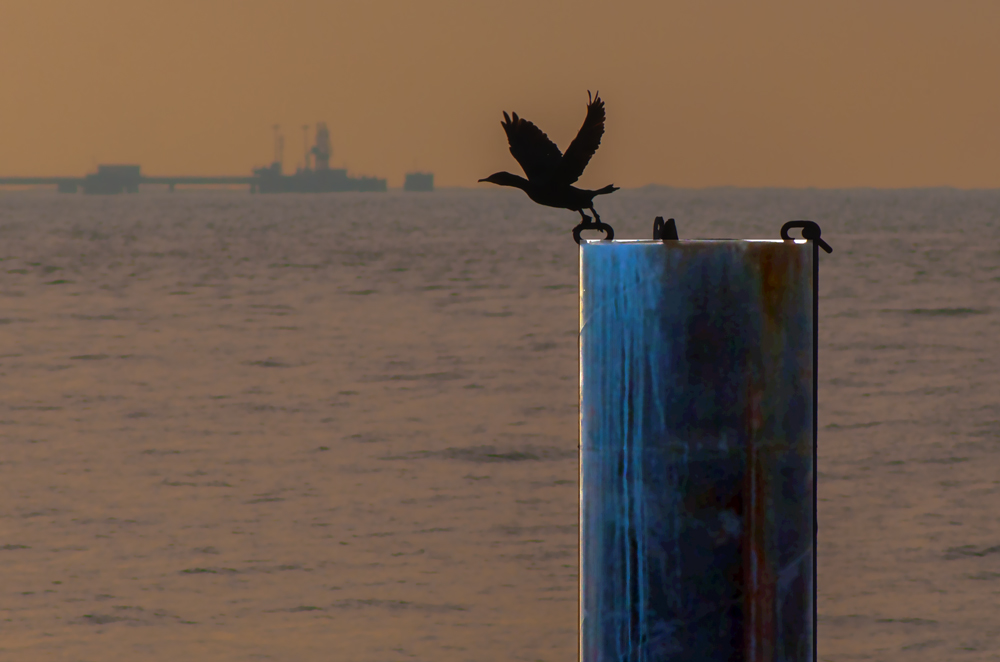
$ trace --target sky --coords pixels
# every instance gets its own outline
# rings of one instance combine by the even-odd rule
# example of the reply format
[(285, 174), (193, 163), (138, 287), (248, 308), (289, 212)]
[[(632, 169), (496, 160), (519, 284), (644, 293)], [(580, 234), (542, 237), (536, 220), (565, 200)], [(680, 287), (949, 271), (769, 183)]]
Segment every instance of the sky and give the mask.
[(995, 0), (676, 1), (432, 0), (240, 0), (0, 0), (0, 175), (83, 175), (102, 163), (139, 163), (147, 175), (242, 175), (273, 160), (273, 124), (282, 126), (285, 171), (303, 164), (303, 125), (327, 121), (333, 145), (332, 166), (347, 167), (351, 174), (385, 177), (396, 188), (410, 170), (432, 171), (438, 187), (469, 186), (496, 170), (521, 171), (509, 153), (500, 123), (503, 109), (532, 120), (564, 150), (583, 122), (588, 90), (599, 91), (607, 106), (606, 132), (600, 149), (580, 181), (581, 187), (665, 185), (680, 187), (1000, 187), (1000, 3)]

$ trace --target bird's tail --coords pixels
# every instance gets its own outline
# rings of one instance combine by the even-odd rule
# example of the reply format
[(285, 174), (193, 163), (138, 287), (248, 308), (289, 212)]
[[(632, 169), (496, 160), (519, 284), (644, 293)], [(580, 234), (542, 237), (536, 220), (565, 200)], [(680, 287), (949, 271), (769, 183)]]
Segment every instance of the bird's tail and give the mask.
[(620, 188), (613, 185), (608, 185), (596, 191), (595, 190), (595, 195), (608, 194), (618, 190)]

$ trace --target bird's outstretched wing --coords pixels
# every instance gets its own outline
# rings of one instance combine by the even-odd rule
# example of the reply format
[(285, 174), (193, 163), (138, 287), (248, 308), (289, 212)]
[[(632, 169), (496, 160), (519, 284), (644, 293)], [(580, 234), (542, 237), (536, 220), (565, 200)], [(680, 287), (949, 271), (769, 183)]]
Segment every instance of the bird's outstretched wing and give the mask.
[(513, 119), (504, 111), (505, 120), (502, 124), (508, 139), (511, 153), (521, 166), (528, 180), (536, 183), (547, 182), (560, 166), (563, 157), (557, 146), (536, 125), (512, 112)]
[(565, 185), (570, 185), (577, 181), (584, 171), (590, 160), (597, 150), (604, 132), (605, 113), (604, 102), (599, 98), (599, 91), (593, 98), (589, 100), (587, 114), (583, 124), (576, 137), (568, 147), (555, 177), (555, 182)]

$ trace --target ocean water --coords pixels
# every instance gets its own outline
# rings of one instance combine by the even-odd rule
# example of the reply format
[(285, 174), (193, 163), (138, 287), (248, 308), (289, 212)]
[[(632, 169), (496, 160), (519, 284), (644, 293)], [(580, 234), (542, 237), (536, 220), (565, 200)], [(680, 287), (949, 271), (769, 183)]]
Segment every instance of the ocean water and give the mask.
[[(575, 214), (535, 206), (519, 192), (443, 190), (433, 193), (255, 196), (242, 192), (154, 192), (102, 198), (29, 191), (0, 193), (0, 373), (5, 411), (0, 422), (0, 481), (6, 494), (1, 519), (0, 659), (273, 659), (430, 660), (569, 660), (576, 652), (576, 455), (578, 252), (570, 234)], [(984, 660), (1000, 656), (1000, 342), (1000, 191), (671, 189), (653, 187), (601, 197), (598, 210), (620, 238), (650, 238), (654, 216), (675, 217), (681, 238), (775, 238), (786, 220), (814, 219), (835, 252), (820, 256), (819, 439), (819, 659)]]

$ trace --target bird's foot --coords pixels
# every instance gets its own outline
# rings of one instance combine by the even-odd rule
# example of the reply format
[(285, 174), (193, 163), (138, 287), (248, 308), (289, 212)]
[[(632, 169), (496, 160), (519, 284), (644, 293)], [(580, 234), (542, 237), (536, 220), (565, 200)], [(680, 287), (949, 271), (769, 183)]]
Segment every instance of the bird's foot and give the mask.
[(581, 213), (582, 219), (581, 225), (585, 226), (589, 226), (593, 224), (593, 218), (591, 217)]

